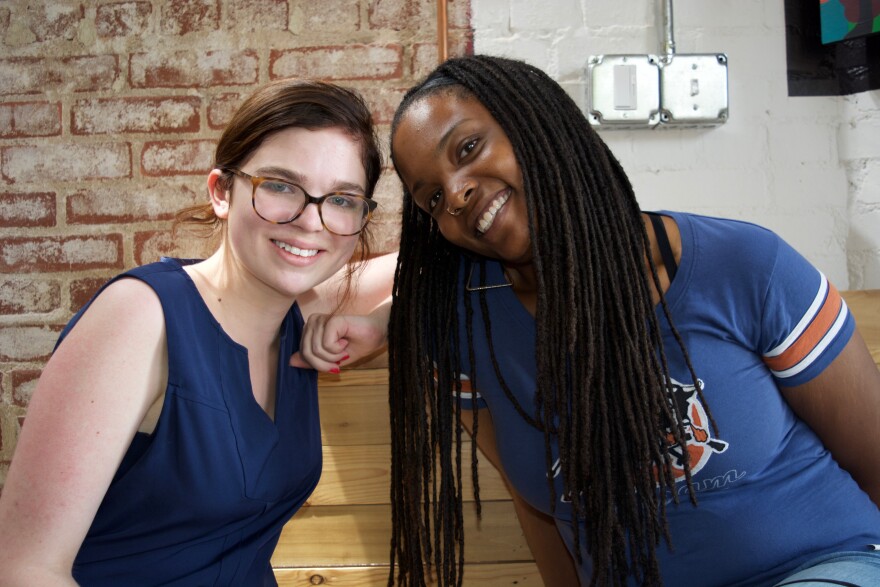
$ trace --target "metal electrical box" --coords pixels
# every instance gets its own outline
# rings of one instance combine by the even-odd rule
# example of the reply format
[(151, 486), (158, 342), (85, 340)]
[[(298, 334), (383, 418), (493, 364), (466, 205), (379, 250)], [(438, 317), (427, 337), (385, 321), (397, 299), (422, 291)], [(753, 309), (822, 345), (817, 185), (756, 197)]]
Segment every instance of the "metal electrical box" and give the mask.
[(675, 54), (661, 57), (660, 80), (661, 122), (665, 125), (688, 126), (696, 127), (717, 125), (725, 122), (728, 117), (728, 63), (726, 54)]
[(656, 56), (646, 55), (601, 55), (589, 57), (587, 68), (588, 89), (587, 94), (587, 115), (592, 125), (620, 128), (647, 128), (657, 125), (660, 121), (660, 68)]
[(591, 56), (587, 63), (587, 117), (591, 125), (613, 129), (666, 128), (670, 127), (685, 128), (716, 126), (727, 121), (729, 115), (728, 104), (728, 60), (724, 53), (712, 54), (669, 54), (662, 56), (644, 54)]

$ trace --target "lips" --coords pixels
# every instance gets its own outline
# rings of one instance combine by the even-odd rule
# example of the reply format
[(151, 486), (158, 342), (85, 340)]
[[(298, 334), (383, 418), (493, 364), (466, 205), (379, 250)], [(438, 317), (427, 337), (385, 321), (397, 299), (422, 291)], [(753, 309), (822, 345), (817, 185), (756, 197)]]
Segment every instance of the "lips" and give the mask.
[(315, 256), (319, 251), (316, 249), (301, 249), (288, 244), (278, 240), (273, 239), (272, 242), (278, 247), (291, 254), (302, 257), (306, 258)]
[(498, 212), (510, 198), (511, 193), (511, 189), (506, 189), (494, 198), (478, 220), (476, 227), (477, 231), (481, 234), (485, 234), (490, 229), (494, 222), (496, 216)]

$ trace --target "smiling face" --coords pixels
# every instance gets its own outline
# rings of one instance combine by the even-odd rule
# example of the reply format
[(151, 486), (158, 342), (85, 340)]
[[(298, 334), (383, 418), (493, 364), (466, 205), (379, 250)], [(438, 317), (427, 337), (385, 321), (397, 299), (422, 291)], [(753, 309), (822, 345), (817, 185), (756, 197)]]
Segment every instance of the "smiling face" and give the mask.
[[(215, 200), (215, 213), (228, 221), (225, 240), (229, 261), (235, 265), (240, 273), (252, 277), (287, 297), (294, 297), (322, 282), (339, 270), (352, 255), (359, 239), (359, 235), (345, 236), (334, 235), (323, 227), (316, 204), (308, 204), (298, 219), (286, 224), (273, 224), (260, 218), (252, 207), (252, 183), (243, 177), (234, 176), (229, 192), (220, 192), (215, 176), (214, 182), (209, 181), (209, 189), (216, 189)], [(296, 183), (315, 196), (340, 191), (364, 195), (367, 181), (362, 161), (360, 145), (341, 129), (329, 128), (314, 130), (292, 127), (270, 135), (241, 166), (240, 170), (252, 176), (272, 177)], [(212, 175), (221, 173), (217, 169)]]
[(451, 243), (486, 257), (498, 259), (510, 268), (531, 263), (532, 256), (522, 175), (509, 140), (499, 124), (484, 106), (475, 98), (463, 93), (458, 87), (430, 94), (413, 102), (400, 120), (392, 138), (392, 154), (397, 171), (416, 205), (435, 219), (443, 236)]

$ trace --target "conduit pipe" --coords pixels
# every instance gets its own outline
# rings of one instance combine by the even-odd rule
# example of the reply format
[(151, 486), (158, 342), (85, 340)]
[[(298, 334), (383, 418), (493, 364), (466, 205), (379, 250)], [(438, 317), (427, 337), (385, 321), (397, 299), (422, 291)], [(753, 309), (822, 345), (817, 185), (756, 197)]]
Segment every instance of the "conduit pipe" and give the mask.
[(447, 14), (447, 0), (437, 0), (437, 4), (438, 48), (438, 63), (443, 63), (448, 57), (448, 37)]
[(664, 33), (663, 48), (664, 52), (667, 57), (672, 57), (675, 53), (675, 45), (673, 29), (673, 4), (672, 0), (662, 0), (662, 20)]

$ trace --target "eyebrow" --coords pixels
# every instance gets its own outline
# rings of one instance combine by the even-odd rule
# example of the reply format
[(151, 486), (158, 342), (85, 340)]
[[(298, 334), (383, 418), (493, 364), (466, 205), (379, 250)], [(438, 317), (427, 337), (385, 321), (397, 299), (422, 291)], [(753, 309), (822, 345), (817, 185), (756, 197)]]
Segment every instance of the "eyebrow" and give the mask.
[(451, 136), (459, 126), (470, 120), (465, 118), (457, 121), (447, 129), (441, 137), (434, 151), (435, 155), (439, 155), (445, 148)]
[[(270, 177), (280, 179), (301, 185), (307, 183), (307, 177), (302, 173), (286, 168), (274, 166), (267, 166), (256, 169), (256, 175), (263, 177)], [(338, 192), (357, 192), (363, 195), (366, 191), (363, 186), (357, 183), (341, 180), (336, 180), (329, 193)]]
[[(469, 119), (465, 118), (457, 121), (446, 130), (440, 138), (434, 150), (434, 155), (439, 157), (441, 153), (445, 150), (446, 146), (452, 135), (458, 127), (464, 123), (469, 121)], [(411, 195), (415, 193), (422, 187), (423, 183), (420, 179), (413, 186), (410, 190)]]

